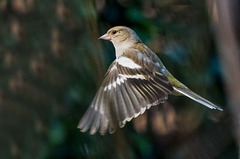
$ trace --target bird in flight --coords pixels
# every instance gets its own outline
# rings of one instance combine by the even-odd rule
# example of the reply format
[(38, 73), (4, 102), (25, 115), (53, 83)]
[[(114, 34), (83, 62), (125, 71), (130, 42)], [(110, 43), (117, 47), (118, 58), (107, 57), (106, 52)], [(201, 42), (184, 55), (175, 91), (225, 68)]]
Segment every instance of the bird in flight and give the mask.
[(117, 26), (108, 30), (106, 34), (102, 35), (99, 39), (109, 40), (113, 43), (115, 50), (116, 58), (109, 67), (105, 75), (104, 79), (91, 104), (81, 119), (77, 127), (83, 132), (90, 130), (90, 134), (94, 134), (99, 131), (102, 136), (108, 131), (110, 133), (114, 133), (117, 127), (123, 128), (126, 123), (142, 114), (152, 106), (157, 106), (167, 100), (169, 94), (174, 95), (184, 95), (201, 104), (212, 109), (224, 110), (220, 107), (219, 107), (195, 93), (175, 78), (165, 67), (157, 55), (153, 52), (144, 44), (136, 33), (130, 28), (123, 26)]

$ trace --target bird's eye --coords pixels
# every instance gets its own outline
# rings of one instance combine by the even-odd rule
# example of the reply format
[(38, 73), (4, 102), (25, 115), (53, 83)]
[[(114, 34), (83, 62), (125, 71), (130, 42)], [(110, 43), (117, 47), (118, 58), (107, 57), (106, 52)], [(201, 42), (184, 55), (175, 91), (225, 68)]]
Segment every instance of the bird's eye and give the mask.
[(115, 34), (118, 32), (115, 30), (113, 30), (112, 33)]

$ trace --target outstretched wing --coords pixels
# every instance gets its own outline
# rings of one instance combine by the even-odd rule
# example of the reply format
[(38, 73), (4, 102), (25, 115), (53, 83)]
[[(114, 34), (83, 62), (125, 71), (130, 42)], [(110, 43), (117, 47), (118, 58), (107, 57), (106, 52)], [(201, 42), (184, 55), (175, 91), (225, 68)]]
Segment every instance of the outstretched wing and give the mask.
[(167, 78), (160, 72), (158, 67), (147, 57), (137, 50), (131, 49), (115, 60), (111, 65), (108, 70), (102, 83), (89, 108), (80, 121), (78, 127), (82, 132), (86, 132), (89, 128), (92, 135), (98, 131), (103, 135), (108, 130), (111, 134), (115, 131), (118, 126), (123, 127), (127, 122), (143, 113), (152, 106), (157, 105), (163, 102), (168, 98), (168, 94), (172, 92), (173, 89)]

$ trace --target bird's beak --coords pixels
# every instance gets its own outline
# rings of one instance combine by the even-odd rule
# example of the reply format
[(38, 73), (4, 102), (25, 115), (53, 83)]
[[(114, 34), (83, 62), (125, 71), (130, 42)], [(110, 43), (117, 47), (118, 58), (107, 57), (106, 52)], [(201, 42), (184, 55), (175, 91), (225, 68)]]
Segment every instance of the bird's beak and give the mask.
[(107, 34), (105, 34), (98, 38), (99, 39), (107, 40), (111, 40), (110, 36), (106, 33)]

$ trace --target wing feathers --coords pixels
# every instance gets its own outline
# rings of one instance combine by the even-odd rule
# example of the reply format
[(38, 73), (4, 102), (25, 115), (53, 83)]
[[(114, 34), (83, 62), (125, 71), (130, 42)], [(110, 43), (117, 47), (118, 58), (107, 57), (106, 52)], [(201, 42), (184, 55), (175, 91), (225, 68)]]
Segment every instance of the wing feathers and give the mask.
[(107, 72), (104, 80), (91, 105), (80, 121), (78, 127), (82, 131), (84, 132), (90, 129), (90, 134), (95, 134), (98, 130), (102, 135), (106, 133), (107, 129), (111, 134), (115, 131), (118, 126), (123, 127), (127, 122), (143, 113), (152, 106), (157, 105), (163, 102), (167, 99), (169, 93), (173, 91), (173, 89), (168, 80), (162, 73), (158, 72), (156, 66), (148, 58), (143, 55), (136, 54), (138, 55), (132, 59), (126, 55), (120, 56), (117, 60), (112, 63)]
[(123, 97), (123, 98), (125, 105), (125, 106), (127, 110), (127, 119), (125, 120), (130, 121), (133, 116), (134, 116), (134, 111), (135, 113), (134, 108), (132, 102), (130, 98), (130, 96), (127, 91), (125, 87), (127, 85), (124, 85), (121, 87), (122, 91), (121, 89)]
[(141, 105), (147, 105), (144, 102), (143, 98), (141, 96), (136, 90), (132, 85), (131, 87), (128, 83), (130, 82), (127, 82), (125, 86), (127, 92), (129, 96), (130, 101), (131, 100), (133, 107), (134, 111), (133, 109), (134, 113), (134, 117), (135, 117), (139, 116), (137, 115), (141, 110)]
[(124, 102), (122, 97), (121, 92), (119, 89), (119, 86), (116, 92), (117, 98), (117, 105), (116, 105), (118, 110), (120, 111), (118, 112), (119, 114), (120, 119), (119, 124), (120, 127), (123, 127), (123, 124), (121, 123), (126, 117), (126, 110), (125, 106), (123, 102)]

